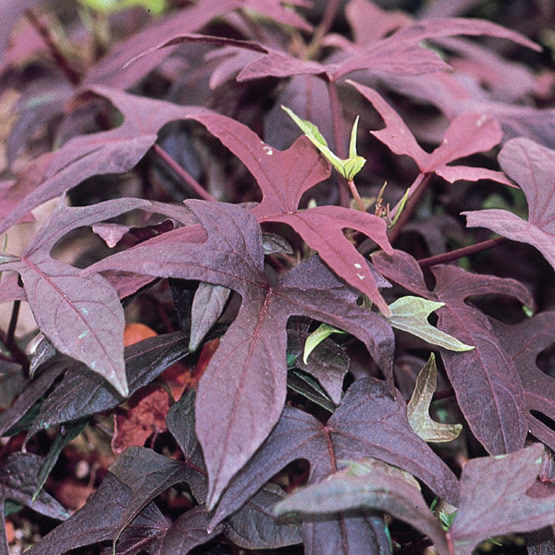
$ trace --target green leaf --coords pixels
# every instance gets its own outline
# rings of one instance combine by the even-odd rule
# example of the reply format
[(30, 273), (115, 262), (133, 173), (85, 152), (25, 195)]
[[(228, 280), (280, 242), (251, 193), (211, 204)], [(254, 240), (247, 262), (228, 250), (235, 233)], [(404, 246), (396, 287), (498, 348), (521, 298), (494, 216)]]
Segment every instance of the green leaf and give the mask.
[(420, 297), (412, 296), (406, 296), (400, 298), (393, 303), (389, 305), (391, 312), (390, 324), (393, 327), (412, 334), (430, 343), (452, 351), (462, 352), (474, 349), (476, 347), (467, 345), (450, 335), (443, 332), (430, 324), (427, 319), (432, 312), (444, 306), (445, 303), (430, 301)]
[(314, 349), (328, 337), (334, 333), (343, 334), (347, 333), (332, 326), (324, 323), (320, 325), (317, 329), (308, 336), (306, 340), (303, 355), (303, 360), (304, 364), (307, 364), (308, 358)]
[(60, 454), (64, 447), (80, 434), (88, 424), (88, 420), (66, 424), (64, 433), (58, 433), (42, 466), (38, 474), (37, 481), (37, 485), (32, 500), (35, 501), (39, 494), (51, 471), (55, 465)]
[(329, 149), (327, 142), (320, 132), (317, 126), (309, 121), (300, 118), (289, 108), (282, 105), (281, 107), (291, 118), (304, 133), (314, 145), (326, 158), (332, 165), (345, 179), (352, 181), (364, 165), (367, 159), (357, 155), (356, 150), (356, 136), (358, 125), (358, 115), (355, 121), (351, 133), (349, 155), (349, 159), (341, 159)]
[(448, 442), (457, 438), (462, 430), (462, 424), (446, 424), (437, 422), (431, 419), (429, 413), (429, 409), (433, 395), (437, 386), (437, 370), (434, 352), (432, 353), (427, 363), (421, 370), (418, 375), (413, 393), (407, 407), (407, 416), (410, 424), (414, 432), (425, 441), (430, 442)]

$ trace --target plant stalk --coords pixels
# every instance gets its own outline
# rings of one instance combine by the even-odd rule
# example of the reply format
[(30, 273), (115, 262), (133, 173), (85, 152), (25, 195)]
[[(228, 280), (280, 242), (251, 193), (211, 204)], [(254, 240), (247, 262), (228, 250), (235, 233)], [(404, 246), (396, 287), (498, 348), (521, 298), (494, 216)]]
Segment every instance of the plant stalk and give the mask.
[(306, 56), (309, 60), (315, 58), (318, 54), (321, 47), (321, 42), (332, 26), (334, 22), (341, 4), (341, 0), (329, 0), (326, 5), (325, 11), (321, 21), (314, 33), (311, 41), (307, 48)]
[(62, 52), (53, 37), (50, 31), (40, 20), (34, 13), (32, 10), (29, 9), (24, 12), (28, 20), (41, 36), (54, 59), (70, 83), (75, 86), (78, 85), (82, 77), (80, 73), (73, 66)]
[[(332, 121), (335, 147), (335, 151), (340, 158), (345, 159), (347, 156), (346, 146), (344, 142), (345, 134), (344, 122), (342, 115), (342, 111), (338, 96), (336, 85), (335, 81), (328, 81), (328, 87), (332, 116)], [(346, 180), (342, 178), (339, 178), (339, 204), (344, 207), (349, 207), (349, 202), (348, 188), (346, 185)]]
[(497, 238), (484, 241), (472, 245), (434, 256), (418, 260), (420, 267), (424, 268), (454, 261), (469, 255), (476, 254), (503, 244), (510, 240), (502, 236)]
[[(403, 211), (394, 227), (389, 230), (388, 235), (390, 242), (393, 243), (398, 237), (405, 224), (409, 221), (413, 214), (413, 213), (425, 192), (433, 174), (429, 174), (419, 173), (418, 175), (409, 189), (409, 195)], [(399, 205), (397, 205), (392, 212), (391, 217), (395, 218)]]
[(155, 143), (152, 148), (152, 149), (156, 156), (160, 159), (172, 170), (186, 183), (190, 186), (190, 187), (201, 199), (209, 201), (217, 201), (217, 199), (207, 191), (194, 179), (192, 175), (183, 168), (161, 147)]

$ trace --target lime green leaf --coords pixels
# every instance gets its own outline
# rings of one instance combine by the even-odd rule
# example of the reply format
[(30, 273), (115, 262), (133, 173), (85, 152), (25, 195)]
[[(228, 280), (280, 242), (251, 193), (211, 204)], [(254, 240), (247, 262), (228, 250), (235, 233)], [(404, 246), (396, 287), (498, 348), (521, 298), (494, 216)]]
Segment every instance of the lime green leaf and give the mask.
[(291, 118), (315, 146), (341, 175), (348, 180), (352, 180), (365, 164), (366, 159), (356, 154), (356, 136), (359, 118), (357, 117), (355, 121), (351, 132), (350, 147), (349, 151), (350, 157), (347, 159), (341, 159), (329, 149), (327, 142), (320, 132), (317, 126), (309, 121), (300, 118), (289, 108), (282, 105), (281, 107)]
[(396, 224), (404, 209), (408, 198), (410, 187), (409, 187), (401, 199), (399, 203), (398, 208), (389, 226), (390, 228), (394, 226)]
[(415, 296), (406, 296), (400, 298), (393, 303), (389, 305), (392, 314), (390, 319), (390, 323), (392, 327), (408, 332), (430, 343), (452, 351), (462, 352), (474, 349), (476, 347), (467, 345), (450, 335), (445, 333), (431, 325), (427, 320), (428, 316), (434, 311), (444, 306), (444, 303), (431, 301)]
[(343, 331), (324, 323), (320, 325), (317, 329), (308, 336), (306, 340), (303, 355), (303, 360), (304, 364), (307, 364), (308, 358), (314, 349), (329, 336), (335, 333), (342, 334), (347, 334)]
[(414, 432), (425, 441), (430, 442), (448, 442), (456, 439), (462, 430), (462, 424), (447, 424), (439, 423), (431, 419), (429, 413), (429, 409), (433, 395), (437, 386), (437, 370), (434, 352), (432, 353), (427, 363), (421, 370), (418, 375), (413, 393), (407, 407), (407, 416), (410, 424)]
[(81, 4), (86, 6), (97, 12), (109, 14), (124, 10), (133, 7), (140, 6), (155, 15), (158, 15), (164, 12), (166, 8), (166, 4), (165, 0), (79, 0)]

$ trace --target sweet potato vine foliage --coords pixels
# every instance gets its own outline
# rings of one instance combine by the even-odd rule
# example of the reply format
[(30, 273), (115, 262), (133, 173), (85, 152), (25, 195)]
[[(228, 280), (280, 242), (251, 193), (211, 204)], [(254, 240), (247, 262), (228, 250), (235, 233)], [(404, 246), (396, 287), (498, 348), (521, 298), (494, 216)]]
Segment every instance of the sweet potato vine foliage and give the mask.
[(554, 405), (555, 129), (553, 52), (546, 26), (552, 11), (548, 3), (535, 3), (533, 18), (519, 15), (528, 2), (491, 2), (489, 12), (478, 2), (413, 2), (414, 12), (387, 11), (369, 0), (314, 2), (306, 0), (132, 0), (127, 2), (14, 0), (1, 6), (0, 93), (2, 148), (0, 152), (0, 432), (1, 554), (28, 547), (30, 553), (100, 552), (169, 554), (257, 552), (331, 554), (420, 553), (433, 544), (439, 554), (462, 554), (489, 548), (555, 552)]

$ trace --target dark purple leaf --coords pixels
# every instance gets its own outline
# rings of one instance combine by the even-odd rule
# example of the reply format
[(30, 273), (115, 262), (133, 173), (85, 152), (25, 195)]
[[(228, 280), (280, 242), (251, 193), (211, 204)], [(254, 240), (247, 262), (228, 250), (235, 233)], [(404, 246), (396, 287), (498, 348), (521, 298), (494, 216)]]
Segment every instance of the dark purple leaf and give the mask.
[(55, 528), (40, 541), (28, 550), (29, 555), (58, 555), (80, 547), (104, 541), (113, 539), (117, 525), (123, 514), (127, 505), (133, 498), (133, 492), (131, 488), (119, 480), (112, 474), (108, 473), (99, 487), (89, 498), (85, 506), (77, 511), (67, 520)]
[(456, 333), (459, 340), (476, 348), (472, 351), (457, 353), (441, 350), (447, 373), (455, 391), (459, 405), (473, 433), (490, 453), (497, 454), (513, 451), (523, 447), (527, 429), (523, 388), (514, 362), (500, 344), (489, 321), (485, 315), (464, 301), (470, 296), (488, 294), (509, 295), (521, 300), (525, 305), (534, 304), (529, 292), (517, 281), (489, 276), (472, 274), (453, 266), (437, 266), (431, 269), (437, 281), (433, 294), (427, 291), (422, 272), (416, 260), (407, 253), (396, 251), (392, 257), (380, 253), (373, 256), (373, 261), (379, 271), (386, 277), (402, 285), (409, 290), (431, 300), (444, 302), (446, 306), (438, 310), (438, 328), (447, 333)]
[(483, 179), (489, 179), (513, 186), (511, 182), (500, 172), (487, 169), (462, 166), (447, 166), (449, 162), (479, 152), (490, 150), (502, 140), (502, 131), (497, 121), (481, 113), (464, 113), (453, 120), (446, 131), (441, 145), (429, 154), (420, 147), (409, 129), (395, 110), (375, 91), (365, 86), (350, 81), (351, 85), (357, 89), (376, 109), (386, 124), (384, 129), (371, 133), (389, 147), (394, 153), (411, 157), (417, 165), (421, 173), (435, 173), (451, 183), (462, 179), (472, 181)]
[(525, 242), (534, 246), (540, 251), (551, 265), (555, 269), (555, 219), (553, 215), (555, 211), (555, 151), (551, 150), (525, 138), (508, 140), (499, 154), (499, 162), (504, 171), (519, 184), (525, 195), (528, 203), (529, 213), (527, 221), (505, 210), (490, 209), (461, 213), (467, 217), (467, 227), (485, 227), (515, 241)]
[(61, 355), (51, 360), (46, 363), (38, 376), (32, 379), (27, 386), (22, 392), (12, 406), (0, 415), (0, 437), (19, 421), (29, 410), (49, 389), (59, 375), (66, 370), (68, 364), (72, 363), (69, 358)]
[(369, 458), (348, 464), (348, 468), (333, 474), (324, 481), (301, 489), (286, 498), (276, 506), (275, 511), (278, 515), (294, 512), (311, 515), (335, 514), (341, 511), (346, 511), (370, 509), (384, 511), (410, 524), (431, 538), (440, 553), (448, 551), (447, 541), (439, 522), (429, 509), (420, 489), (418, 482), (408, 474), (375, 459)]
[[(329, 267), (352, 286), (364, 293), (387, 315), (389, 311), (367, 266), (365, 258), (356, 250), (343, 234), (345, 228), (355, 229), (367, 235), (388, 252), (390, 247), (386, 234), (386, 224), (381, 218), (355, 210), (332, 206), (323, 206), (302, 210), (298, 207), (302, 194), (329, 176), (329, 165), (304, 136), (300, 138), (287, 150), (280, 151), (266, 144), (253, 132), (242, 124), (224, 116), (213, 115), (193, 118), (201, 123), (243, 162), (256, 179), (263, 193), (263, 200), (252, 212), (260, 222), (272, 221), (286, 223), (298, 232), (309, 246), (316, 250)], [(289, 169), (284, 175), (283, 168)]]
[(7, 457), (0, 465), (0, 516), (2, 520), (0, 527), (0, 553), (5, 554), (9, 552), (5, 534), (4, 511), (4, 504), (7, 499), (29, 507), (35, 511), (58, 520), (65, 520), (69, 515), (65, 509), (52, 497), (43, 490), (33, 502), (33, 493), (36, 487), (39, 473), (44, 461), (41, 457), (28, 453), (17, 452)]
[[(515, 363), (524, 387), (524, 402), (528, 411), (537, 411), (544, 415), (551, 420), (555, 420), (555, 379), (539, 369), (536, 364), (537, 355), (550, 346), (555, 340), (555, 311), (541, 313), (529, 318), (514, 326), (509, 326), (496, 321), (492, 322), (494, 330), (505, 350)], [(555, 431), (529, 412), (528, 416), (530, 431), (533, 435), (548, 445), (551, 449), (555, 451)]]
[(158, 454), (152, 450), (140, 447), (130, 447), (122, 454), (110, 468), (110, 472), (115, 476), (132, 491), (132, 495), (115, 524), (115, 533), (114, 538), (118, 537), (126, 526), (131, 522), (148, 503), (171, 486), (180, 483), (188, 483), (191, 478), (195, 480), (200, 470), (186, 461), (182, 462), (171, 459)]
[(512, 533), (534, 531), (555, 522), (555, 487), (551, 483), (538, 481), (544, 447), (540, 444), (534, 444), (522, 450), (503, 456), (481, 458), (468, 461), (463, 470), (461, 481), (461, 494), (455, 521), (448, 533), (450, 547), (462, 555), (470, 554), (478, 542), (492, 536)]
[(278, 519), (273, 511), (275, 504), (286, 496), (279, 486), (270, 483), (265, 486), (236, 513), (225, 522), (225, 535), (240, 547), (251, 550), (266, 549), (273, 549), (303, 542), (300, 527), (297, 523)]
[(530, 106), (515, 105), (486, 99), (482, 94), (477, 93), (478, 84), (474, 82), (467, 76), (463, 79), (454, 75), (439, 72), (422, 76), (402, 76), (381, 74), (379, 80), (389, 88), (404, 95), (431, 103), (444, 113), (448, 119), (452, 120), (458, 115), (469, 112), (486, 114), (500, 123), (503, 129), (505, 141), (515, 137), (525, 137), (551, 148), (555, 148), (555, 135), (553, 131), (553, 119), (555, 115), (555, 109), (540, 109)]
[(200, 381), (196, 406), (196, 431), (202, 446), (210, 478), (209, 502), (214, 504), (232, 476), (244, 465), (264, 440), (278, 420), (284, 404), (286, 388), (286, 323), (291, 315), (304, 315), (344, 329), (363, 341), (388, 378), (392, 377), (392, 331), (386, 321), (378, 315), (356, 305), (357, 295), (347, 289), (314, 257), (287, 274), (272, 287), (263, 272), (263, 254), (260, 228), (253, 216), (238, 206), (187, 200), (186, 205), (199, 219), (207, 235), (205, 242), (199, 242), (203, 233), (198, 226), (175, 230), (107, 258), (88, 268), (87, 272), (111, 269), (138, 271), (155, 276), (200, 280), (232, 288), (242, 296), (242, 305), (235, 320), (226, 333)]
[[(84, 81), (86, 85), (101, 84), (122, 89), (129, 88), (154, 69), (171, 53), (173, 49), (158, 50), (162, 37), (174, 37), (179, 34), (187, 34), (199, 30), (214, 18), (238, 9), (246, 9), (255, 11), (279, 22), (309, 31), (312, 27), (297, 14), (281, 6), (281, 0), (217, 0), (202, 0), (187, 9), (180, 10), (163, 18), (119, 44), (95, 66), (90, 69)], [(142, 60), (140, 64), (123, 67), (130, 60), (141, 55), (146, 51), (159, 50)]]
[(446, 306), (438, 310), (438, 327), (447, 333), (457, 333), (460, 340), (477, 348), (472, 351), (455, 354), (442, 349), (441, 353), (449, 379), (455, 390), (460, 407), (474, 434), (491, 454), (500, 454), (515, 451), (523, 446), (527, 431), (523, 388), (514, 362), (499, 343), (486, 316), (474, 308), (465, 303), (465, 299), (473, 295), (496, 293), (514, 296), (526, 304), (534, 304), (527, 290), (516, 281), (494, 277), (471, 274), (453, 266), (438, 266), (431, 269), (437, 282), (434, 291), (438, 300), (445, 302)]
[(230, 294), (232, 290), (222, 286), (201, 282), (195, 293), (192, 304), (191, 313), (191, 325), (189, 349), (192, 353), (196, 350), (206, 335), (221, 316)]
[(324, 65), (311, 61), (304, 61), (284, 53), (272, 52), (248, 64), (238, 76), (238, 80), (255, 79), (269, 76), (284, 77), (305, 74), (325, 74), (328, 80), (336, 81), (355, 71), (364, 69), (374, 71), (387, 72), (399, 75), (412, 75), (427, 74), (444, 70), (450, 67), (432, 50), (421, 47), (419, 43), (423, 40), (458, 35), (480, 36), (485, 35), (508, 39), (538, 51), (541, 47), (520, 34), (485, 20), (471, 19), (443, 18), (421, 22), (416, 22), (402, 27), (391, 36), (358, 45), (349, 45), (344, 49), (347, 56), (341, 63)]
[(242, 471), (233, 480), (223, 495), (211, 523), (219, 522), (235, 510), (271, 477), (293, 460), (303, 458), (308, 459), (311, 465), (309, 483), (318, 483), (337, 470), (340, 460), (355, 460), (371, 456), (395, 465), (421, 478), (439, 495), (456, 503), (458, 494), (458, 484), (456, 478), (448, 468), (411, 429), (406, 416), (406, 404), (400, 399), (392, 399), (384, 382), (369, 378), (363, 378), (354, 382), (345, 395), (341, 405), (324, 426), (311, 415), (289, 407), (285, 408), (281, 419), (264, 444)]
[(166, 421), (168, 429), (176, 440), (183, 454), (185, 463), (192, 469), (197, 469), (196, 474), (191, 473), (188, 482), (193, 494), (197, 501), (202, 502), (206, 497), (208, 476), (206, 471), (203, 457), (201, 447), (197, 439), (195, 431), (195, 394), (193, 389), (183, 395), (180, 400), (171, 407), (168, 413)]
[[(69, 370), (63, 380), (44, 401), (39, 414), (29, 432), (29, 437), (41, 429), (54, 425), (81, 419), (115, 407), (123, 402), (124, 398), (97, 375), (92, 373), (79, 362), (68, 360), (66, 364)], [(126, 371), (130, 396), (137, 391), (151, 382), (167, 368), (188, 354), (187, 339), (182, 332), (176, 332), (146, 339), (125, 349)]]
[(155, 68), (172, 52), (168, 49), (149, 56), (137, 64), (129, 66), (123, 69), (125, 63), (146, 50), (154, 47), (160, 43), (162, 37), (171, 37), (180, 32), (185, 33), (196, 31), (200, 29), (212, 19), (235, 9), (239, 4), (239, 0), (220, 0), (216, 3), (212, 0), (202, 0), (187, 9), (177, 11), (166, 16), (113, 47), (110, 52), (88, 71), (83, 82), (84, 85), (103, 85), (123, 90), (131, 87)]
[(107, 281), (99, 275), (84, 276), (77, 268), (51, 258), (50, 252), (56, 243), (70, 231), (79, 227), (90, 225), (100, 220), (110, 218), (149, 203), (138, 199), (120, 199), (80, 208), (69, 208), (63, 199), (47, 221), (38, 231), (34, 239), (18, 261), (3, 265), (5, 269), (17, 271), (21, 277), (28, 301), (38, 326), (58, 350), (84, 363), (92, 370), (105, 378), (123, 395), (128, 394), (123, 355), (123, 342), (124, 314), (117, 293)]
[(312, 375), (321, 385), (325, 390), (331, 399), (336, 405), (340, 403), (343, 392), (343, 380), (349, 368), (349, 358), (343, 349), (332, 340), (328, 338), (318, 345), (309, 356), (306, 365), (303, 361), (303, 357), (304, 345), (309, 333), (295, 330), (288, 330), (288, 355), (296, 356), (294, 366)]

